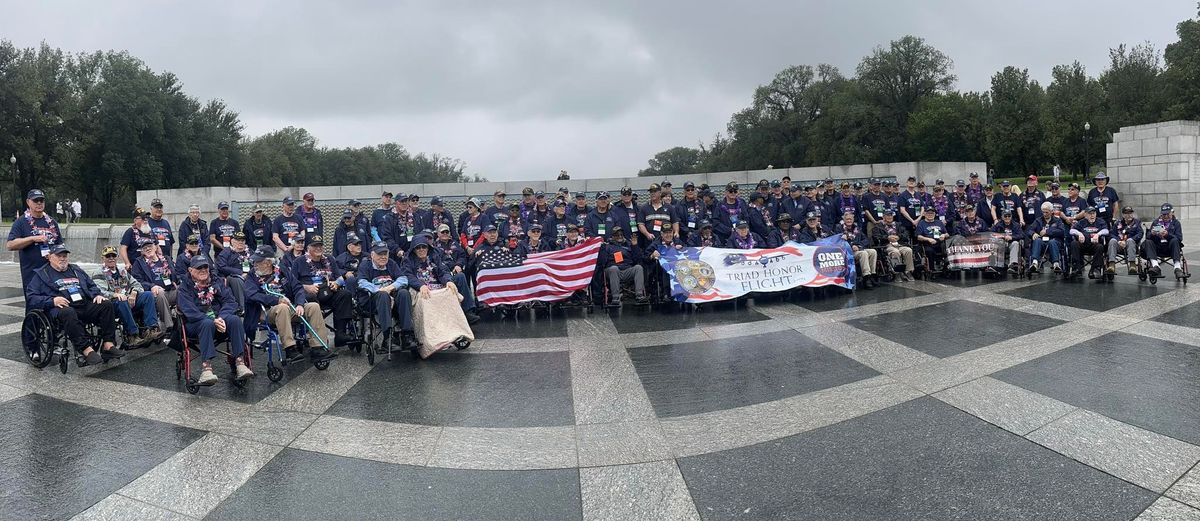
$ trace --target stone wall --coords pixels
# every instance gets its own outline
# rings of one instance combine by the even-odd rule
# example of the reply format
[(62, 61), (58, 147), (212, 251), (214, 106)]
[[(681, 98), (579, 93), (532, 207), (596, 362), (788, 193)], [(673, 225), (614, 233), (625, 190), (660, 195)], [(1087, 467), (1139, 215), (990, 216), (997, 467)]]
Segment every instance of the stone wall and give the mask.
[(1174, 204), (1177, 217), (1181, 219), (1200, 219), (1200, 121), (1171, 121), (1122, 128), (1113, 137), (1113, 142), (1107, 144), (1106, 159), (1110, 182), (1121, 198), (1123, 206), (1132, 205), (1143, 219), (1157, 215), (1157, 207), (1166, 201)]

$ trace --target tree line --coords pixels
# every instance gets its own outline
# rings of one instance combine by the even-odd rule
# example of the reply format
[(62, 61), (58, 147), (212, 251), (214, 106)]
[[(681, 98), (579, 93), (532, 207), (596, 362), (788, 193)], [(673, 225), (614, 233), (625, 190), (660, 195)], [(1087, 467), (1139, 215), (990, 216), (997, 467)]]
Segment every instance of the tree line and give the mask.
[(755, 89), (750, 106), (732, 115), (725, 131), (695, 147), (674, 147), (657, 153), (637, 175), (652, 176), (789, 167), (917, 161), (986, 161), (999, 177), (1015, 177), (1044, 172), (1056, 164), (1069, 172), (1084, 172), (1087, 164), (1103, 165), (1106, 144), (1120, 127), (1179, 119), (1200, 119), (1200, 19), (1188, 19), (1176, 25), (1178, 39), (1161, 53), (1148, 43), (1110, 48), (1108, 65), (1097, 78), (1090, 75), (1078, 61), (1053, 67), (1049, 84), (1043, 87), (1022, 68), (1010, 66), (993, 74), (988, 92), (957, 92), (952, 59), (917, 36), (905, 36), (863, 58), (850, 78), (830, 64), (791, 66), (779, 72), (770, 82)]
[(2, 193), (6, 217), (11, 217), (15, 208), (23, 208), (24, 193), (34, 187), (45, 189), (52, 205), (60, 199), (79, 198), (88, 217), (125, 216), (138, 190), (221, 185), (242, 186), (277, 186), (423, 183), (468, 181), (462, 161), (434, 154), (412, 153), (396, 142), (358, 148), (331, 148), (319, 146), (317, 139), (303, 128), (288, 127), (253, 138), (246, 137), (238, 113), (220, 100), (202, 101), (187, 95), (179, 78), (168, 72), (156, 72), (126, 52), (67, 53), (44, 43), (36, 48), (18, 48), (6, 40), (0, 41), (0, 179), (11, 179), (0, 186), (13, 186)]

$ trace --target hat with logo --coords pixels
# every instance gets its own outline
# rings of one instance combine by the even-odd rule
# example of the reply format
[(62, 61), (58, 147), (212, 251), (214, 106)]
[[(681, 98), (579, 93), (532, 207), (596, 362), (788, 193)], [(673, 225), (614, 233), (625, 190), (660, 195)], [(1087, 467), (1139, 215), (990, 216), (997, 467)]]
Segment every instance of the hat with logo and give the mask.
[(103, 248), (101, 253), (102, 257), (107, 257), (112, 256), (114, 257), (118, 255), (118, 252), (116, 247), (109, 245)]
[(64, 253), (70, 253), (69, 249), (64, 242), (58, 244), (52, 245), (49, 249), (49, 253), (53, 255), (53, 254)]
[(26, 197), (27, 199), (32, 200), (41, 199), (45, 199), (45, 193), (40, 189), (35, 188), (28, 191)]
[(347, 244), (357, 244), (355, 243), (361, 244), (362, 240), (357, 233), (348, 233), (346, 236)]
[(308, 243), (309, 246), (323, 245), (323, 237), (320, 235), (314, 235)]
[(231, 239), (236, 240), (245, 241), (247, 238), (245, 233), (241, 231), (237, 231), (232, 235)]
[(150, 206), (155, 208), (159, 208), (163, 207), (163, 204), (160, 198), (155, 198), (151, 201)]
[(1173, 206), (1169, 203), (1163, 203), (1160, 208), (1160, 212), (1163, 216), (1164, 215), (1171, 213), (1173, 209)]
[(378, 241), (373, 243), (371, 247), (371, 252), (378, 254), (389, 254), (389, 248), (387, 243), (383, 241)]
[(194, 255), (190, 261), (190, 267), (194, 269), (207, 268), (210, 264), (208, 259), (206, 255)]
[(282, 201), (283, 206), (284, 205), (294, 205), (295, 203), (295, 199), (290, 196), (285, 196)]
[(217, 207), (219, 210), (224, 209), (228, 209), (230, 208), (229, 203), (225, 201), (222, 201), (218, 203)]

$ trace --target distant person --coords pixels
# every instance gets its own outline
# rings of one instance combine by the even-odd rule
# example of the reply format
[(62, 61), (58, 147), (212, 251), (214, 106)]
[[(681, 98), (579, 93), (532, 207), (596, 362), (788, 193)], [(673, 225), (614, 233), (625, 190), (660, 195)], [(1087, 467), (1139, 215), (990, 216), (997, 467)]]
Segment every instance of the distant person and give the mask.
[(80, 202), (78, 199), (74, 199), (72, 203), (73, 222), (77, 222), (81, 219), (82, 215), (82, 207)]
[(557, 180), (561, 181), (562, 180), (569, 180), (570, 178), (566, 170), (560, 170), (560, 172), (557, 178)]

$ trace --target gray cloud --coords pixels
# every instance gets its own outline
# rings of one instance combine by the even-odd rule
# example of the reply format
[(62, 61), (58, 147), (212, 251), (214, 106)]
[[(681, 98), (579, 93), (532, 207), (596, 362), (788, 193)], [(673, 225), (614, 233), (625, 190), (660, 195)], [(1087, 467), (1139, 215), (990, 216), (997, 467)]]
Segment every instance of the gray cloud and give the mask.
[(126, 49), (156, 69), (176, 72), (192, 96), (223, 99), (242, 114), (251, 135), (288, 125), (305, 126), (329, 146), (355, 146), (395, 140), (415, 151), (436, 152), (464, 159), (471, 169), (495, 179), (547, 177), (564, 167), (581, 176), (630, 175), (655, 152), (676, 145), (692, 145), (723, 129), (729, 115), (748, 103), (752, 89), (789, 64), (831, 63), (850, 76), (862, 55), (904, 34), (920, 35), (954, 59), (961, 89), (986, 90), (992, 73), (1009, 64), (1027, 68), (1044, 84), (1053, 65), (1079, 59), (1093, 75), (1104, 69), (1109, 46), (1149, 40), (1160, 49), (1174, 39), (1174, 24), (1196, 14), (1193, 2), (1154, 2), (1135, 7), (1117, 1), (907, 2), (866, 1), (638, 2), (634, 0), (534, 2), (277, 2), (5, 2), (6, 36), (22, 46), (44, 41), (69, 50)]

